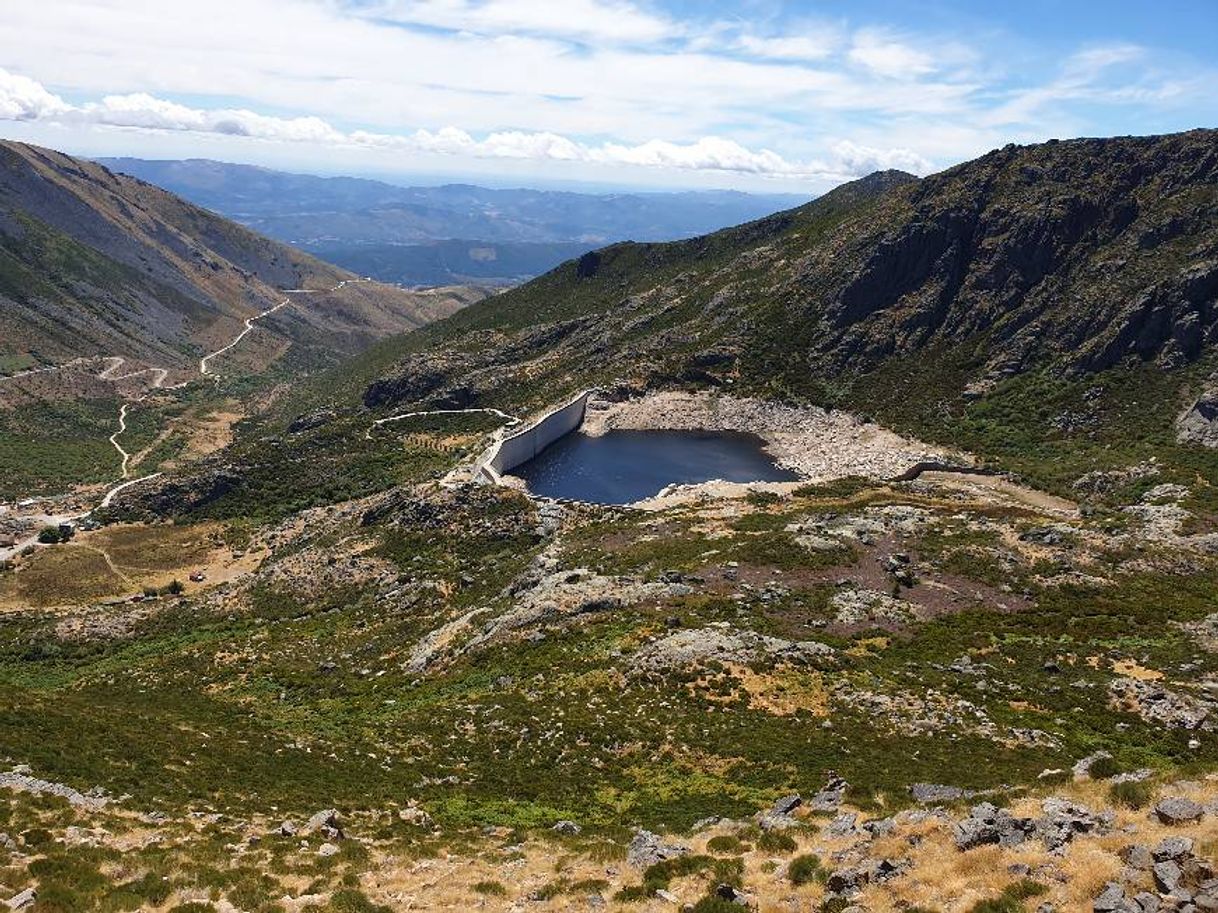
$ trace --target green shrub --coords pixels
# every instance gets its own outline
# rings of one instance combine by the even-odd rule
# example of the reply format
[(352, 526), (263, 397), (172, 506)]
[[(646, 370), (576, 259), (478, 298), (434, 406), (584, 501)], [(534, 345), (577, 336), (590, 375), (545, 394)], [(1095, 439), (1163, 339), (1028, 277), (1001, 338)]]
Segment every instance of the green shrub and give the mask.
[(508, 892), (505, 886), (498, 881), (491, 880), (480, 881), (473, 885), (474, 892), (489, 897), (506, 897)]
[(805, 854), (794, 858), (788, 866), (788, 878), (792, 884), (798, 886), (814, 882), (823, 882), (827, 877), (827, 873), (823, 867), (819, 858), (813, 854)]
[(770, 853), (787, 853), (792, 852), (798, 847), (794, 838), (788, 834), (780, 831), (766, 831), (761, 834), (757, 841), (757, 845), (760, 850)]
[(1024, 879), (1005, 888), (999, 897), (982, 901), (976, 904), (970, 909), (969, 913), (1020, 913), (1025, 910), (1024, 900), (1043, 895), (1048, 891), (1046, 887), (1029, 879)]
[(763, 490), (755, 490), (747, 492), (746, 501), (751, 505), (757, 507), (767, 507), (778, 503), (781, 499), (777, 493)]
[(738, 854), (748, 850), (748, 845), (742, 842), (737, 835), (725, 834), (715, 836), (708, 841), (707, 846), (708, 850), (714, 853), (723, 854)]
[(1153, 796), (1153, 789), (1149, 783), (1142, 781), (1127, 781), (1111, 784), (1109, 791), (1110, 799), (1116, 804), (1129, 809), (1140, 809), (1146, 807), (1150, 802)]
[(1092, 762), (1089, 769), (1089, 773), (1092, 778), (1096, 780), (1106, 780), (1111, 778), (1121, 772), (1120, 766), (1114, 758), (1101, 756), (1101, 757)]

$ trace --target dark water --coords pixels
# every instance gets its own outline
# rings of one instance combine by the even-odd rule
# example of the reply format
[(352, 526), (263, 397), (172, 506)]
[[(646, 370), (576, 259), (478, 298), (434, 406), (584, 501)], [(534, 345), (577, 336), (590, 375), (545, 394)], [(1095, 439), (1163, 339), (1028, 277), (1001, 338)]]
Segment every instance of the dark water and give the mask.
[(754, 435), (732, 432), (666, 431), (613, 431), (595, 438), (577, 432), (566, 435), (531, 460), (510, 471), (527, 481), (530, 490), (539, 495), (607, 504), (625, 504), (652, 496), (672, 483), (697, 483), (717, 479), (738, 482), (797, 480), (798, 476), (775, 465), (762, 448), (762, 440)]

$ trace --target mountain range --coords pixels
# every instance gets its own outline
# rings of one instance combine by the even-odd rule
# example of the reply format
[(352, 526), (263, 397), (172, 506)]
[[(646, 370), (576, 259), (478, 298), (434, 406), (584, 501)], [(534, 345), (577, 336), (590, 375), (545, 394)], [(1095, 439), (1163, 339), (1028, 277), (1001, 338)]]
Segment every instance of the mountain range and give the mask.
[(727, 191), (595, 194), (533, 189), (495, 189), (462, 184), (410, 188), (363, 178), (313, 176), (206, 160), (161, 161), (121, 158), (100, 160), (107, 167), (157, 185), (272, 238), (287, 242), (339, 265), (387, 281), (408, 284), (453, 284), (471, 279), (514, 282), (540, 274), (575, 254), (618, 240), (667, 240), (702, 234), (805, 202), (803, 197), (787, 194), (749, 194)]

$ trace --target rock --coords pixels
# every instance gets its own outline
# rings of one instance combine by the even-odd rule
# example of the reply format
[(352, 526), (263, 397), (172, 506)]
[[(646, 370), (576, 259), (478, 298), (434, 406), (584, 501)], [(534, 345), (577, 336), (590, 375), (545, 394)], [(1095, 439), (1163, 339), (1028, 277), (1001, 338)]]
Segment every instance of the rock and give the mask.
[(37, 896), (37, 892), (32, 888), (27, 888), (10, 898), (7, 902), (8, 909), (13, 911), (26, 909), (35, 903)]
[(1136, 844), (1127, 847), (1122, 851), (1121, 855), (1125, 863), (1129, 868), (1141, 871), (1149, 871), (1154, 865), (1155, 859), (1150, 849), (1143, 844)]
[(65, 799), (73, 806), (95, 809), (104, 808), (110, 801), (103, 791), (96, 788), (84, 793), (64, 784), (45, 780), (32, 776), (28, 766), (21, 765), (6, 772), (0, 774), (0, 788), (6, 788), (40, 795), (45, 794), (57, 796)]
[(915, 801), (921, 804), (942, 804), (956, 801), (964, 797), (964, 791), (958, 787), (926, 783), (915, 783), (910, 788), (911, 795)]
[(342, 839), (344, 835), (338, 819), (338, 813), (336, 809), (322, 809), (309, 818), (302, 830), (303, 834), (322, 833), (332, 839)]
[(758, 826), (765, 831), (782, 830), (797, 825), (798, 821), (790, 813), (802, 804), (802, 798), (797, 794), (792, 794), (778, 799), (769, 810), (761, 813), (757, 816)]
[(659, 862), (688, 855), (691, 850), (686, 844), (664, 843), (659, 836), (646, 830), (639, 830), (629, 844), (627, 858), (628, 863), (634, 867), (644, 869)]
[(295, 434), (323, 426), (335, 420), (337, 413), (332, 409), (320, 408), (313, 411), (299, 415), (287, 426), (287, 433)]
[(1016, 818), (1004, 809), (998, 809), (990, 803), (982, 803), (972, 809), (969, 816), (956, 824), (954, 830), (954, 839), (958, 849), (965, 850), (988, 844), (1011, 846), (1022, 844), (1035, 830), (1035, 824), (1031, 818)]
[(332, 857), (340, 852), (340, 848), (336, 845), (329, 842), (325, 842), (317, 849), (317, 855), (324, 858)]
[(770, 810), (770, 814), (789, 814), (803, 804), (802, 797), (798, 794), (790, 794), (775, 801)]
[(833, 775), (825, 785), (809, 802), (809, 807), (816, 812), (835, 812), (843, 801), (850, 784), (844, 779)]
[(279, 825), (278, 832), (281, 836), (290, 837), (294, 836), (298, 833), (299, 829), (295, 822), (289, 820), (285, 820)]
[(574, 836), (580, 834), (582, 830), (579, 825), (572, 821), (564, 819), (557, 822), (552, 828), (553, 832), (568, 836)]
[(1136, 903), (1126, 897), (1124, 889), (1119, 882), (1108, 882), (1099, 895), (1094, 899), (1092, 910), (1096, 913), (1140, 913), (1140, 909)]
[(1181, 797), (1171, 797), (1162, 800), (1155, 806), (1154, 813), (1162, 823), (1171, 826), (1177, 826), (1199, 821), (1205, 812), (1202, 806), (1191, 800)]
[(1050, 851), (1060, 850), (1078, 834), (1106, 832), (1112, 826), (1113, 816), (1110, 811), (1097, 815), (1085, 806), (1062, 799), (1053, 797), (1044, 801), (1042, 805), (1044, 816), (1036, 821), (1036, 831)]
[(748, 907), (752, 904), (752, 900), (751, 896), (741, 891), (737, 888), (729, 884), (719, 884), (715, 891), (715, 896), (721, 899), (743, 907)]
[(1215, 714), (1211, 714), (1212, 703), (1167, 688), (1155, 682), (1120, 677), (1109, 684), (1110, 706), (1120, 711), (1135, 713), (1145, 720), (1170, 728), (1180, 728), (1188, 730), (1214, 730), (1218, 724)]
[(639, 650), (632, 659), (632, 669), (637, 672), (660, 672), (689, 669), (709, 661), (747, 665), (762, 660), (783, 661), (801, 663), (834, 655), (833, 648), (815, 641), (792, 641), (763, 635), (750, 631), (707, 627), (680, 630), (659, 639)]
[(1169, 893), (1175, 890), (1180, 885), (1182, 873), (1180, 866), (1175, 861), (1167, 860), (1155, 863), (1152, 869), (1152, 874), (1156, 885), (1162, 893)]
[(902, 873), (906, 866), (888, 859), (872, 859), (856, 865), (834, 871), (828, 877), (825, 887), (830, 894), (842, 897), (850, 897), (862, 891), (867, 885), (886, 882)]
[(1141, 913), (1158, 913), (1162, 906), (1162, 902), (1158, 896), (1146, 891), (1137, 893), (1133, 899)]
[(1194, 844), (1193, 840), (1187, 837), (1179, 836), (1171, 836), (1165, 838), (1158, 843), (1151, 852), (1155, 861), (1163, 861), (1168, 860), (1179, 861), (1192, 855)]
[(843, 813), (831, 820), (825, 829), (826, 834), (833, 837), (847, 836), (857, 832), (857, 815), (853, 813)]

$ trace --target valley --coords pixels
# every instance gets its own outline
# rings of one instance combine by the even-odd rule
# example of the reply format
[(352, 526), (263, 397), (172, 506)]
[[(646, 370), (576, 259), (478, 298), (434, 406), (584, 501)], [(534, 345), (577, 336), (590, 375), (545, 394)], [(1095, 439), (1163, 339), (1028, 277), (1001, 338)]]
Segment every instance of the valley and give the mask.
[[(166, 358), (64, 351), (60, 369), (0, 379), (8, 419), (28, 435), (0, 455), (29, 461), (54, 450), (37, 432), (56, 414), (75, 415), (81, 460), (43, 474), (45, 501), (15, 469), (4, 484), (21, 490), (0, 521), (26, 520), (0, 571), (0, 886), (37, 892), (35, 909), (367, 913), (413, 909), (1016, 913), (1020, 910), (1207, 910), (1218, 904), (1218, 451), (1208, 446), (1214, 343), (1218, 132), (1191, 133), (1008, 147), (927, 178), (883, 170), (772, 216), (681, 242), (611, 244), (496, 296), (438, 301), (408, 332), (374, 334), (376, 284), (337, 272), (263, 284), (258, 307), (231, 308)], [(617, 499), (529, 490), (530, 461), (618, 434), (651, 442), (579, 468), (595, 477), (618, 471), (640, 487)], [(747, 442), (748, 472), (677, 476), (691, 461), (649, 448), (664, 438)], [(26, 545), (45, 526), (89, 512), (68, 541)], [(364, 314), (350, 352), (337, 328), (348, 306)]]

